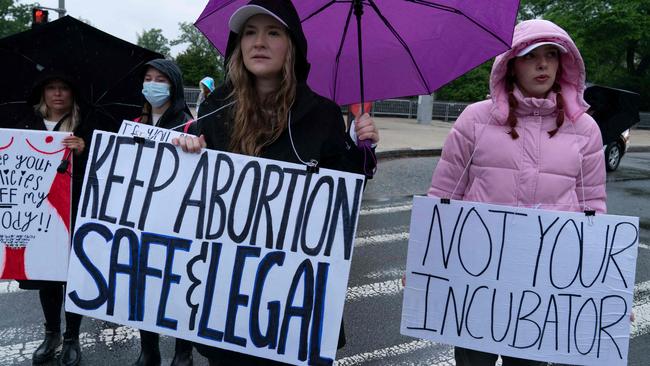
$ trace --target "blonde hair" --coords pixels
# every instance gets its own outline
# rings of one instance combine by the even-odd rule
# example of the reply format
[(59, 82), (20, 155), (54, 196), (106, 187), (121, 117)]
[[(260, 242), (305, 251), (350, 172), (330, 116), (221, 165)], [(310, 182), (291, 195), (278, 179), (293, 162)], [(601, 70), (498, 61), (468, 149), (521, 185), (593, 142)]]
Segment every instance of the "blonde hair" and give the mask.
[(233, 113), (234, 124), (232, 130), (229, 147), (232, 152), (255, 156), (259, 156), (263, 147), (275, 142), (287, 127), (289, 111), (295, 99), (297, 82), (294, 68), (295, 64), (295, 48), (291, 39), (287, 33), (288, 43), (288, 48), (281, 74), (281, 79), (279, 89), (262, 100), (257, 93), (255, 86), (255, 76), (244, 67), (239, 37), (237, 41), (236, 46), (228, 62), (228, 68), (227, 81), (232, 85), (233, 89), (229, 97), (234, 98), (235, 102)]
[[(80, 123), (81, 116), (79, 107), (74, 97), (74, 94), (72, 94), (73, 102), (72, 108), (70, 112), (66, 114), (62, 120), (60, 126), (59, 131), (69, 132), (73, 132), (77, 128)], [(49, 109), (46, 104), (43, 91), (41, 93), (40, 100), (38, 104), (34, 106), (34, 109), (39, 112), (42, 116), (46, 118), (49, 114)], [(44, 90), (44, 86), (48, 84), (46, 83), (42, 86)]]

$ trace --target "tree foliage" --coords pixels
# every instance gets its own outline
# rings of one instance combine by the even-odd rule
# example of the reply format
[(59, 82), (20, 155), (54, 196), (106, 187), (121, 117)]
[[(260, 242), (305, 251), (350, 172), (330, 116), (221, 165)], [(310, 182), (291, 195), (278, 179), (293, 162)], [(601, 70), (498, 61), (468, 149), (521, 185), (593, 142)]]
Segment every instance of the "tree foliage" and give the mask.
[(15, 0), (0, 0), (0, 38), (29, 29), (31, 21), (31, 9), (34, 4), (20, 4)]
[(141, 34), (137, 34), (137, 44), (140, 46), (161, 54), (168, 58), (170, 57), (170, 52), (171, 52), (169, 40), (162, 34), (162, 29), (153, 28), (152, 29), (146, 30)]
[(223, 79), (223, 58), (202, 33), (189, 22), (181, 22), (179, 25), (181, 34), (178, 39), (171, 41), (171, 45), (188, 44), (187, 49), (176, 56), (175, 61), (182, 70), (185, 84), (197, 87), (200, 80), (206, 76), (212, 76), (217, 82)]

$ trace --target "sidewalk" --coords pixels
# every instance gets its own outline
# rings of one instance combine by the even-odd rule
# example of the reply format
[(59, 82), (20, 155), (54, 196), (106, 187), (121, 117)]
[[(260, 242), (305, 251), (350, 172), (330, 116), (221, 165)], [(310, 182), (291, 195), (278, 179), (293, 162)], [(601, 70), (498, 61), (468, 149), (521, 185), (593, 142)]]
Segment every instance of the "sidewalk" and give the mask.
[[(429, 124), (420, 124), (414, 119), (383, 117), (374, 117), (375, 123), (379, 129), (380, 137), (380, 141), (376, 150), (379, 159), (419, 156), (434, 156), (440, 154), (445, 139), (451, 128), (453, 123), (434, 120)], [(628, 152), (650, 152), (650, 130), (632, 129), (630, 136), (630, 146)]]

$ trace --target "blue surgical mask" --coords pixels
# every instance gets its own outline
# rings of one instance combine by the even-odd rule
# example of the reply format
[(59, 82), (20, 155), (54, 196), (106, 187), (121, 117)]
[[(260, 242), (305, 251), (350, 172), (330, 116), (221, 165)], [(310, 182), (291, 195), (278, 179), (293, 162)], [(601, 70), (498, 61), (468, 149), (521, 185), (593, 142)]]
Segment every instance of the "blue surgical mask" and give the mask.
[(142, 93), (146, 99), (154, 108), (158, 108), (164, 105), (170, 98), (170, 85), (166, 83), (156, 82), (144, 82), (143, 85)]

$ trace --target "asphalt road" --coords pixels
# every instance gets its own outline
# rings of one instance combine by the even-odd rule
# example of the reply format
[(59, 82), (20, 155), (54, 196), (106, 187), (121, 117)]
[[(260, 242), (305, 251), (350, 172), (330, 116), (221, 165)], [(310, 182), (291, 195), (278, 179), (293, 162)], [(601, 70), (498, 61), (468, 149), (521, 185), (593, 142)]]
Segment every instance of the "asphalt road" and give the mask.
[[(453, 365), (453, 350), (449, 346), (399, 335), (402, 297), (401, 277), (405, 267), (412, 195), (426, 193), (433, 168), (436, 160), (431, 158), (412, 158), (382, 161), (378, 175), (368, 186), (364, 196), (349, 284), (345, 313), (345, 328), (349, 344), (338, 352), (338, 365)], [(637, 290), (635, 308), (637, 319), (630, 344), (629, 365), (648, 365), (647, 356), (650, 352), (650, 251), (650, 217), (647, 212), (650, 202), (650, 153), (634, 153), (625, 157), (618, 172), (608, 174), (608, 208), (610, 213), (641, 217), (640, 243), (636, 274)], [(31, 365), (31, 355), (42, 339), (42, 315), (36, 292), (18, 290), (14, 282), (0, 282), (0, 365)], [(84, 319), (82, 326), (83, 365), (124, 365), (136, 360), (139, 350), (138, 331), (130, 328), (91, 319)], [(164, 365), (168, 365), (173, 354), (173, 339), (163, 336), (161, 343)], [(207, 365), (205, 361), (195, 352), (195, 365)]]

